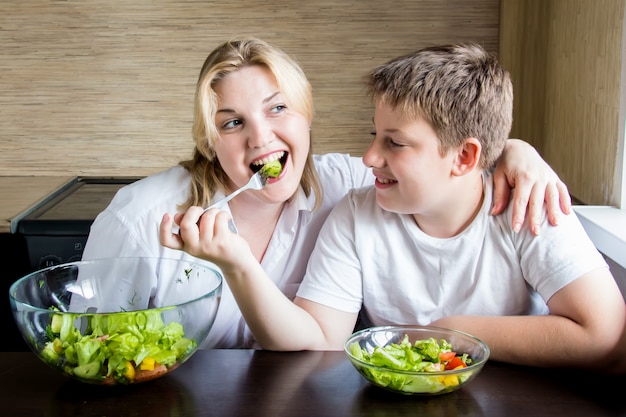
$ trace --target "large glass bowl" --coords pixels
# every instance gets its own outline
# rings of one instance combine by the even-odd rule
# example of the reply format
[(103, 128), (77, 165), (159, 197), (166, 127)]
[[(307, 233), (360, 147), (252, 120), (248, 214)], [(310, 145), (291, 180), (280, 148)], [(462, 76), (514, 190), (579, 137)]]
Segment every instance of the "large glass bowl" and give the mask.
[(39, 358), (54, 368), (75, 379), (92, 384), (118, 385), (140, 383), (165, 375), (190, 358), (207, 336), (214, 322), (221, 298), (223, 280), (220, 271), (209, 264), (175, 259), (151, 258), (113, 258), (69, 263), (47, 268), (28, 274), (11, 285), (9, 295), (13, 316), (26, 343)]
[[(489, 358), (490, 351), (487, 345), (479, 339), (468, 334), (454, 330), (429, 326), (382, 326), (363, 329), (350, 336), (344, 344), (344, 349), (349, 359), (358, 372), (372, 384), (393, 392), (410, 395), (436, 395), (448, 393), (457, 390), (477, 376)], [(451, 344), (452, 349), (458, 355), (467, 354), (471, 359), (471, 364), (464, 368), (438, 371), (416, 371), (400, 369), (405, 367), (404, 357), (396, 361), (392, 359), (384, 366), (375, 365), (368, 358), (374, 351), (391, 344), (401, 344), (406, 334), (411, 345), (418, 341), (433, 338), (437, 341), (445, 340)]]

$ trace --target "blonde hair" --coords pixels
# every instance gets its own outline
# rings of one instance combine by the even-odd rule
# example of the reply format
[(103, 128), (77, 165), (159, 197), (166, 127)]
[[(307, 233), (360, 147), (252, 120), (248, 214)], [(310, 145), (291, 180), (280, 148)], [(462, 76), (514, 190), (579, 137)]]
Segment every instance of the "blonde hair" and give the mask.
[[(228, 178), (215, 155), (214, 148), (219, 135), (215, 122), (215, 117), (218, 107), (218, 97), (214, 89), (215, 85), (227, 75), (248, 66), (258, 65), (267, 68), (275, 77), (280, 91), (289, 107), (304, 116), (311, 123), (314, 113), (312, 90), (309, 81), (297, 62), (281, 50), (257, 38), (247, 37), (228, 41), (220, 45), (209, 54), (202, 66), (196, 86), (192, 132), (195, 147), (192, 159), (180, 162), (181, 166), (188, 170), (192, 176), (191, 193), (189, 198), (181, 208), (187, 208), (192, 205), (207, 205), (218, 189), (227, 190)], [(316, 198), (316, 208), (322, 202), (322, 189), (312, 159), (312, 147), (310, 147), (300, 184), (307, 197), (313, 192)]]
[(459, 147), (467, 137), (473, 137), (479, 139), (482, 147), (480, 166), (484, 169), (493, 165), (501, 154), (512, 125), (513, 89), (509, 73), (499, 64), (495, 56), (476, 44), (457, 44), (428, 47), (411, 54), (396, 58), (372, 70), (367, 79), (368, 90), (374, 101), (380, 100), (403, 112), (410, 117), (422, 117), (432, 126), (440, 141), (440, 154), (445, 154), (449, 149)]

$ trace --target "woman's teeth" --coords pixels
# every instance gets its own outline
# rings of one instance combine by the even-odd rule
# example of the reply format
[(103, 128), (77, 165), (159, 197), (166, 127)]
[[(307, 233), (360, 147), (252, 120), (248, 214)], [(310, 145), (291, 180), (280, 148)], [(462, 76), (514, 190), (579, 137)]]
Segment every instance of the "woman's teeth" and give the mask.
[(265, 158), (263, 158), (259, 160), (254, 161), (253, 164), (255, 166), (261, 166), (261, 167), (268, 163), (273, 162), (280, 159), (284, 156), (284, 152), (278, 152), (273, 154), (272, 154)]

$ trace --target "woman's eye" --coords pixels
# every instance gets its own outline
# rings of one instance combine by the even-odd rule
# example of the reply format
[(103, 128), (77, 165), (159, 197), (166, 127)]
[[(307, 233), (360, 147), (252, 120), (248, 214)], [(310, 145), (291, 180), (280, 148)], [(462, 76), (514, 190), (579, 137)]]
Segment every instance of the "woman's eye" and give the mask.
[(278, 104), (280, 105), (276, 105), (271, 108), (271, 112), (276, 113), (282, 112), (283, 111), (287, 108), (286, 105), (282, 104)]
[(241, 121), (237, 119), (236, 119), (225, 122), (221, 125), (222, 129), (232, 129), (240, 125), (241, 123)]

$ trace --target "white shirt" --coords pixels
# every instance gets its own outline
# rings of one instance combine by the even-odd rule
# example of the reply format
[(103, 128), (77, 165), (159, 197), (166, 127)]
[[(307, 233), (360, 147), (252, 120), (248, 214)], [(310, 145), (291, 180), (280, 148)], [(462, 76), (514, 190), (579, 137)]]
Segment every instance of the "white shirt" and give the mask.
[(546, 302), (560, 289), (588, 271), (607, 265), (586, 234), (575, 215), (563, 216), (558, 227), (549, 226), (544, 215), (540, 236), (533, 237), (526, 222), (519, 235), (512, 231), (511, 206), (500, 216), (489, 215), (492, 202), (492, 177), (487, 175), (484, 181), (485, 198), (479, 214), (465, 230), (452, 238), (436, 238), (423, 233), (411, 215), (402, 215), (385, 211), (377, 204), (375, 187), (369, 187), (352, 191), (340, 202), (329, 216), (321, 232), (298, 296), (345, 312), (361, 312), (364, 326), (396, 324), (428, 324), (437, 319), (454, 314), (477, 315), (516, 315), (549, 313)]
[[(177, 212), (177, 205), (186, 202), (190, 192), (191, 177), (184, 168), (178, 166), (145, 178), (120, 189), (110, 204), (94, 221), (83, 255), (83, 260), (110, 257), (159, 257), (179, 259), (183, 258), (206, 263), (183, 252), (164, 248), (159, 241), (159, 225), (164, 214)], [(315, 202), (313, 196), (307, 198), (301, 189), (297, 198), (283, 210), (261, 264), (276, 285), (292, 300), (305, 273), (307, 263), (321, 227), (331, 209), (350, 189), (373, 183), (371, 171), (365, 167), (360, 159), (343, 154), (326, 154), (313, 157), (324, 193), (322, 205), (318, 210), (312, 211)], [(201, 348), (242, 348), (257, 347), (226, 282), (224, 280), (221, 301), (215, 322), (206, 340), (201, 344)], [(159, 295), (155, 288), (151, 288), (151, 293), (142, 298), (146, 300)], [(214, 202), (224, 196), (215, 195)]]

